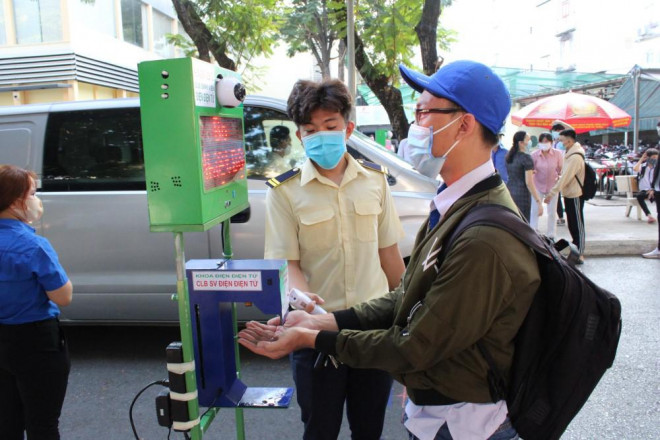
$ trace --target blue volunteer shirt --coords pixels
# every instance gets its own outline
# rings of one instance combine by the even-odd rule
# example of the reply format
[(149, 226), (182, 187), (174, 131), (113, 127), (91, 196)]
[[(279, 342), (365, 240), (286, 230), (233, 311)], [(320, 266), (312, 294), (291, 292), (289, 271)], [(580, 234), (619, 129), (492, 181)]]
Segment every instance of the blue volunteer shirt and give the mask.
[(505, 160), (505, 157), (508, 151), (507, 149), (503, 148), (502, 144), (499, 144), (499, 148), (495, 151), (491, 151), (491, 157), (496, 170), (500, 175), (505, 184), (508, 182), (508, 173)]
[(49, 300), (45, 292), (56, 290), (67, 283), (68, 278), (58, 259), (57, 255), (47, 239), (36, 234), (35, 229), (21, 221), (12, 219), (0, 219), (0, 324), (18, 324), (39, 321), (59, 316), (60, 312), (58, 306)]

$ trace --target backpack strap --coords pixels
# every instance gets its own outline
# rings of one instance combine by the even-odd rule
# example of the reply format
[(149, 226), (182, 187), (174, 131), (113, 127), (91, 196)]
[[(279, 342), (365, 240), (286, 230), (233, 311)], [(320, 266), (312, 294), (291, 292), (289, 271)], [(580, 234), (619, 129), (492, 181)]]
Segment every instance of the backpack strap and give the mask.
[(513, 211), (503, 205), (486, 203), (477, 205), (468, 212), (450, 234), (443, 245), (438, 261), (442, 261), (447, 253), (452, 247), (454, 242), (463, 232), (471, 227), (481, 225), (485, 225), (497, 227), (505, 230), (513, 235), (528, 246), (549, 258), (553, 258), (552, 252), (548, 248), (546, 244), (540, 236), (523, 220)]
[[(577, 181), (583, 193), (584, 193), (584, 190), (583, 183), (581, 183), (577, 177), (577, 175), (574, 176), (574, 177)], [(586, 166), (586, 159), (584, 155), (580, 153), (575, 153), (575, 155), (581, 156)], [(586, 179), (586, 174), (585, 177)]]
[[(563, 258), (558, 252), (570, 246), (570, 253), (567, 260), (574, 265), (579, 257), (579, 253), (574, 245), (570, 244), (564, 240), (554, 243), (549, 239), (543, 238), (524, 220), (510, 209), (502, 205), (486, 203), (474, 206), (461, 220), (445, 241), (438, 256), (438, 262), (440, 266), (444, 259), (458, 237), (466, 230), (472, 227), (482, 225), (497, 227), (508, 232), (539, 254), (552, 260)], [(477, 341), (476, 345), (489, 366), (488, 377), (488, 383), (492, 401), (497, 402), (506, 398), (506, 382), (504, 376), (496, 365), (490, 353), (481, 341)]]

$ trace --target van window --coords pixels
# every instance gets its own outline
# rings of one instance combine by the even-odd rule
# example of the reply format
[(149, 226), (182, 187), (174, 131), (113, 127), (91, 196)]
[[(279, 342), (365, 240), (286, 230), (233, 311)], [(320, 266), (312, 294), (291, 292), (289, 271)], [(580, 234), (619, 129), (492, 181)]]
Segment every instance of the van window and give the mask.
[(0, 163), (9, 164), (27, 168), (29, 164), (29, 158), (31, 135), (31, 129), (27, 128), (0, 128)]
[(43, 192), (69, 191), (145, 190), (145, 177), (139, 108), (117, 109), (90, 110), (52, 113), (49, 117), (46, 131), (43, 170)]
[(279, 175), (290, 169), (301, 165), (305, 159), (304, 149), (296, 134), (296, 126), (285, 114), (279, 111), (253, 106), (244, 106), (245, 132), (246, 165), (248, 178), (265, 180)]

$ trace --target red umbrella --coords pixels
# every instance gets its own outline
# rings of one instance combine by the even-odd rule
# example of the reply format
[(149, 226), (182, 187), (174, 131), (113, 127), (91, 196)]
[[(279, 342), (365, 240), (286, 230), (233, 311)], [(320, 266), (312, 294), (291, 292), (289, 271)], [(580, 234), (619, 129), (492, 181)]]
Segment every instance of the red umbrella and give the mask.
[(570, 124), (577, 133), (581, 133), (611, 127), (617, 128), (628, 126), (632, 119), (630, 115), (613, 104), (596, 97), (579, 93), (570, 92), (544, 98), (530, 104), (511, 115), (512, 123), (519, 126), (537, 127), (550, 129), (554, 121), (559, 120)]

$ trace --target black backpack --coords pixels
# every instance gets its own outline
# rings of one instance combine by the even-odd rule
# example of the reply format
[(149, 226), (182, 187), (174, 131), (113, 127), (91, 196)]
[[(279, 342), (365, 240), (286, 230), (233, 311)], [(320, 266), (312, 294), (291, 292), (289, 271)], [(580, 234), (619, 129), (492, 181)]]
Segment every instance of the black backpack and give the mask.
[(579, 156), (582, 156), (585, 164), (585, 171), (584, 184), (580, 182), (576, 175), (575, 178), (580, 186), (582, 190), (582, 197), (584, 200), (588, 200), (592, 199), (595, 195), (597, 190), (598, 183), (596, 174), (593, 168), (587, 163), (584, 155), (578, 153)]
[[(488, 382), (493, 403), (506, 398), (510, 419), (521, 437), (526, 440), (549, 440), (558, 439), (587, 400), (606, 370), (612, 366), (621, 332), (621, 306), (617, 297), (596, 285), (572, 265), (579, 255), (575, 247), (562, 240), (556, 244), (551, 240), (536, 233), (528, 224), (512, 211), (500, 205), (482, 204), (475, 207), (461, 220), (444, 244), (442, 254), (446, 255), (455, 240), (464, 230), (477, 225), (487, 225), (504, 229), (534, 250), (541, 275), (541, 283), (525, 319), (515, 338), (515, 351), (509, 380), (505, 381), (489, 352), (480, 342), (476, 344), (489, 365)], [(558, 248), (570, 246), (572, 251), (568, 259), (559, 253)]]

